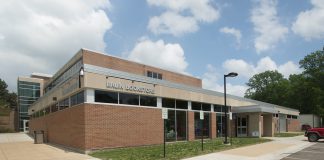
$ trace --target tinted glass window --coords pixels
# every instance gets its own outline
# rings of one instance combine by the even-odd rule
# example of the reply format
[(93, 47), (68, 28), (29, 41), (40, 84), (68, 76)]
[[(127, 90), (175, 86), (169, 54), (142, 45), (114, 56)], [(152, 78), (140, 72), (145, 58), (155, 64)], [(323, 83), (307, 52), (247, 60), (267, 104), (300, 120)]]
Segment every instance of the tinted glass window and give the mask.
[(151, 71), (147, 71), (147, 77), (153, 77), (153, 76)]
[(144, 96), (140, 96), (140, 105), (143, 106), (151, 106), (156, 107), (157, 105), (157, 99), (156, 97)]
[(205, 111), (211, 111), (211, 104), (202, 103), (202, 110)]
[(169, 108), (175, 108), (175, 99), (163, 98), (162, 99), (162, 107)]
[(153, 72), (153, 78), (157, 79), (157, 73), (155, 72)]
[(139, 95), (128, 94), (124, 93), (119, 93), (119, 103), (122, 104), (138, 105), (139, 105)]
[(217, 112), (222, 112), (222, 106), (220, 105), (214, 105), (214, 111)]
[(201, 103), (197, 102), (193, 102), (191, 103), (192, 107), (192, 110), (201, 110)]
[(176, 100), (176, 108), (179, 109), (188, 109), (188, 102), (186, 101), (180, 100)]
[[(113, 92), (101, 91), (96, 90), (95, 93), (95, 102), (110, 103), (118, 103), (118, 93)], [(71, 101), (72, 103), (72, 98)]]
[(84, 92), (83, 91), (77, 94), (77, 104), (83, 103), (84, 101)]
[(158, 79), (161, 79), (162, 81), (162, 74), (159, 73), (158, 75)]

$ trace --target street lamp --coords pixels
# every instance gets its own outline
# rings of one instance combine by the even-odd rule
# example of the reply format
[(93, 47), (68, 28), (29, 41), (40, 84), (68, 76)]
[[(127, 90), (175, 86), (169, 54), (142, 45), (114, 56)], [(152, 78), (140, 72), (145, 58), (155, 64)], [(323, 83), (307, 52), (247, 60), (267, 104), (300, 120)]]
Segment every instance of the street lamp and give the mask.
[(225, 114), (225, 139), (224, 144), (228, 144), (227, 137), (227, 133), (228, 135), (227, 131), (228, 127), (227, 120), (227, 114), (228, 110), (226, 100), (226, 77), (234, 77), (238, 76), (238, 73), (232, 72), (228, 73), (230, 74), (224, 75), (224, 98)]
[(79, 88), (81, 88), (81, 77), (85, 76), (84, 75), (84, 69), (85, 68), (81, 67), (79, 73)]

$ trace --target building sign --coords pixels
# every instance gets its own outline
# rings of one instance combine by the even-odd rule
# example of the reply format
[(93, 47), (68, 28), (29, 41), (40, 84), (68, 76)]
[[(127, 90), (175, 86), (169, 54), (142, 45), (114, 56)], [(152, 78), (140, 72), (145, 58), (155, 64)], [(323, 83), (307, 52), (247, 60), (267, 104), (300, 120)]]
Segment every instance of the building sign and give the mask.
[(200, 120), (204, 120), (204, 112), (202, 111), (200, 111)]
[(124, 84), (121, 83), (107, 82), (107, 88), (115, 89), (124, 91), (128, 91), (142, 93), (150, 94), (154, 94), (154, 89), (140, 86)]
[(162, 108), (162, 119), (168, 119), (168, 109), (166, 108)]

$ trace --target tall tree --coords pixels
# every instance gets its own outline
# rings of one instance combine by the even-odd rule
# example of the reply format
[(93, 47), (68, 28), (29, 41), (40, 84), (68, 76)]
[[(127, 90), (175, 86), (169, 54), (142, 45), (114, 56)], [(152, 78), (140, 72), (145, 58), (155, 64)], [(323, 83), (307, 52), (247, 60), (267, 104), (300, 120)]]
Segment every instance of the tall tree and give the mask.
[(250, 78), (248, 83), (246, 83), (249, 87), (247, 91), (245, 93), (245, 97), (270, 103), (279, 105), (283, 105), (285, 104), (283, 100), (286, 96), (286, 95), (288, 88), (289, 83), (287, 79), (284, 78), (282, 74), (277, 71), (266, 71), (255, 75), (251, 78)]

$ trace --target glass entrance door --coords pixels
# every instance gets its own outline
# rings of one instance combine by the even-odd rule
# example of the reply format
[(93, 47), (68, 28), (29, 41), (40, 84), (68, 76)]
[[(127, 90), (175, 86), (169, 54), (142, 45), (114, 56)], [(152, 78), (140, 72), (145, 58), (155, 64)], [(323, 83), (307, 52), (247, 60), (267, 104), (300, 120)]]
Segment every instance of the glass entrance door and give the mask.
[(247, 118), (245, 117), (237, 117), (237, 136), (239, 137), (243, 137), (247, 136)]

